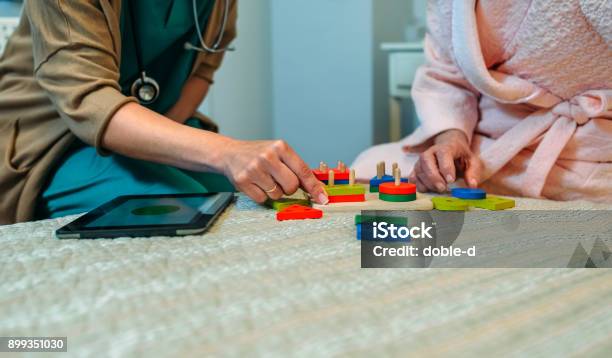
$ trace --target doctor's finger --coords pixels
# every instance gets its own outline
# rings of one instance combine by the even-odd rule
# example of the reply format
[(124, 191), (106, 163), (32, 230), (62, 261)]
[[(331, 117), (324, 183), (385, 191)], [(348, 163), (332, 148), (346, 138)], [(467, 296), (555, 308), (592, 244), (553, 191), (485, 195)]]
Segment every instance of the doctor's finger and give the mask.
[(294, 173), (283, 163), (280, 160), (276, 159), (275, 160), (271, 160), (266, 164), (271, 175), (274, 180), (280, 185), (283, 192), (287, 195), (292, 195), (299, 189), (300, 183), (295, 173)]
[(259, 164), (260, 165), (254, 165), (249, 173), (249, 177), (250, 183), (258, 187), (264, 192), (266, 196), (274, 200), (279, 199), (283, 194), (281, 189), (263, 165)]
[(310, 168), (293, 150), (293, 149), (284, 142), (282, 142), (278, 145), (281, 147), (281, 159), (286, 165), (297, 177), (302, 188), (311, 195), (314, 200), (321, 204), (327, 204), (329, 201), (327, 194), (324, 189), (324, 185), (315, 177)]
[(261, 204), (265, 202), (268, 198), (266, 194), (261, 188), (254, 184), (250, 183), (237, 188), (239, 190), (248, 196), (256, 202)]

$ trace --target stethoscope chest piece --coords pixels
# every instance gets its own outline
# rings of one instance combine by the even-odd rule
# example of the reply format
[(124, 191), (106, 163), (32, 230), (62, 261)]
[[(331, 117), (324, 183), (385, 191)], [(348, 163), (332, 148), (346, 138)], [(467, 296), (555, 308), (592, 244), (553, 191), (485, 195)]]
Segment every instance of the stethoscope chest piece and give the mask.
[[(134, 0), (129, 0), (130, 12), (131, 20), (133, 28), (132, 33), (134, 43), (136, 48), (135, 55), (140, 73), (139, 78), (135, 80), (131, 87), (131, 95), (136, 98), (142, 105), (150, 104), (156, 101), (160, 95), (160, 86), (154, 79), (146, 75), (143, 62), (140, 57), (141, 51), (139, 39), (137, 31), (135, 12), (135, 8), (133, 4)], [(188, 42), (184, 44), (186, 50), (192, 50), (207, 53), (219, 53), (234, 50), (229, 47), (222, 48), (221, 45), (228, 20), (230, 8), (230, 0), (225, 0), (224, 12), (223, 19), (217, 39), (214, 44), (210, 47), (206, 44), (203, 38), (198, 16), (197, 5), (196, 0), (192, 0), (192, 8), (197, 35), (200, 41), (201, 47), (195, 46)]]
[(136, 80), (134, 82), (131, 87), (131, 95), (137, 98), (141, 104), (150, 104), (156, 101), (160, 94), (160, 88), (158, 83), (152, 78), (147, 76), (145, 72), (142, 72), (140, 77)]

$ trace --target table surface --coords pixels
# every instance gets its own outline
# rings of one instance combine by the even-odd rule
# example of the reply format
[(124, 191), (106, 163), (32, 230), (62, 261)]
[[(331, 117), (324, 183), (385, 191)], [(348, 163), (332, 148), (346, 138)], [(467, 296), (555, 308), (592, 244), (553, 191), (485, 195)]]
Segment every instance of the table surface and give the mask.
[[(468, 355), (491, 353), (517, 355), (574, 355), (609, 356), (612, 346), (612, 271), (605, 269), (360, 269), (360, 245), (355, 239), (353, 213), (327, 213), (323, 220), (276, 222), (273, 211), (258, 206), (241, 196), (206, 235), (174, 238), (61, 241), (53, 238), (53, 231), (75, 217), (18, 224), (0, 227), (2, 246), (0, 257), (0, 336), (68, 336), (68, 352), (93, 355), (108, 351), (112, 354), (179, 354), (192, 355), (205, 353), (279, 355), (289, 352), (300, 356), (348, 354), (355, 355), (443, 354)], [(610, 207), (586, 203), (562, 203), (519, 198), (517, 207), (535, 209), (588, 209)]]

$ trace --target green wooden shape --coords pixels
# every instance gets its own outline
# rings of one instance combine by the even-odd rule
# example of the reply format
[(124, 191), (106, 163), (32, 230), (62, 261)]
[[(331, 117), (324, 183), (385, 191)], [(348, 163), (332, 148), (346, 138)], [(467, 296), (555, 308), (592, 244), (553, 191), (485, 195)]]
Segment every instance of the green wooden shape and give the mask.
[(370, 186), (369, 189), (370, 192), (374, 193), (378, 193), (379, 191), (379, 186)]
[(433, 197), (431, 199), (435, 209), (443, 211), (464, 211), (468, 209), (470, 204), (469, 200), (465, 200), (452, 197)]
[(466, 210), (470, 207), (474, 207), (484, 209), (496, 211), (509, 209), (515, 207), (515, 201), (512, 199), (503, 198), (489, 195), (486, 199), (462, 199), (451, 197), (435, 197), (431, 199), (436, 209), (446, 211), (455, 211), (459, 210), (462, 211)]
[(343, 185), (325, 186), (326, 193), (330, 196), (354, 195), (360, 195), (365, 194), (365, 187), (356, 183), (355, 185)]
[(265, 203), (265, 205), (277, 211), (280, 211), (292, 205), (299, 205), (311, 207), (311, 203), (309, 199), (289, 198), (280, 198), (282, 199), (274, 200), (268, 199)]
[(407, 225), (407, 221), (408, 221), (406, 217), (382, 216), (370, 215), (366, 216), (362, 215), (355, 215), (355, 223), (356, 225), (364, 223), (381, 222), (385, 222), (390, 224), (401, 225)]
[(404, 202), (415, 201), (416, 199), (416, 192), (415, 194), (403, 195), (395, 195), (379, 193), (379, 199), (384, 201), (393, 202)]
[(469, 203), (469, 206), (472, 206), (478, 208), (496, 211), (509, 209), (515, 207), (515, 202), (513, 199), (509, 199), (500, 197), (491, 196), (487, 196), (487, 198), (478, 200), (476, 199), (459, 199)]

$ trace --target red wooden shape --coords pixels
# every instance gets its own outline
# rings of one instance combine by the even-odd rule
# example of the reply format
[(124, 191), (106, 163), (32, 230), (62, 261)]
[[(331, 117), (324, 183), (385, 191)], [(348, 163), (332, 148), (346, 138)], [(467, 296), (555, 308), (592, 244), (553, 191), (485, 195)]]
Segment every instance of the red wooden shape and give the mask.
[(328, 197), (329, 201), (329, 203), (333, 203), (354, 202), (361, 202), (365, 201), (365, 196), (364, 194), (361, 194), (357, 195), (344, 195), (330, 196)]
[(395, 186), (395, 182), (387, 182), (379, 185), (379, 192), (384, 194), (397, 195), (407, 195), (416, 193), (416, 186), (411, 183), (402, 183), (401, 182), (399, 186)]
[(277, 213), (275, 218), (279, 221), (290, 220), (316, 219), (322, 218), (323, 214), (324, 213), (320, 210), (300, 205), (292, 205)]
[[(334, 179), (337, 180), (348, 180), (349, 178), (349, 170), (345, 168), (345, 171), (341, 171), (337, 169), (332, 169), (334, 172)], [(317, 179), (321, 181), (326, 180), (328, 180), (329, 173), (327, 172), (322, 172), (318, 169), (313, 169), (313, 173)]]

